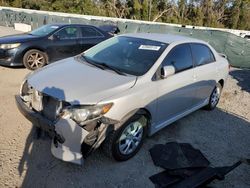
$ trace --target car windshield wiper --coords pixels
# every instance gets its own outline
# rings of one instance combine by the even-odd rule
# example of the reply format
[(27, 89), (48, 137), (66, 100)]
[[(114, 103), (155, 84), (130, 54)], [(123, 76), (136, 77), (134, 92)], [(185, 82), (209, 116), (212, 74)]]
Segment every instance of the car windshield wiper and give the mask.
[(104, 70), (104, 67), (103, 66), (98, 64), (99, 63), (96, 63), (89, 59), (84, 56), (81, 56), (85, 61), (86, 62), (99, 68), (103, 70)]
[(103, 66), (103, 67), (111, 70), (115, 72), (120, 75), (127, 75), (121, 71), (120, 70), (105, 63), (97, 63), (102, 66)]
[(86, 62), (99, 68), (103, 70), (106, 69), (112, 70), (113, 71), (120, 75), (127, 75), (121, 71), (120, 70), (109, 65), (105, 63), (101, 62), (96, 62), (92, 60), (91, 60), (88, 58), (84, 56), (82, 56)]

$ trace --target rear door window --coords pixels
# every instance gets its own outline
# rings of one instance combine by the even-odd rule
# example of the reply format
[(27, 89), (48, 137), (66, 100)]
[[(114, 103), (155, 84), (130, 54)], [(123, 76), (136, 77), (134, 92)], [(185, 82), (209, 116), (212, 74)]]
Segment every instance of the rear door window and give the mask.
[(193, 44), (195, 43), (191, 44), (192, 53), (196, 64), (198, 66), (210, 63), (215, 61), (215, 59), (213, 53), (211, 51), (206, 45), (202, 44)]
[(83, 38), (87, 38), (98, 37), (103, 37), (103, 34), (98, 31), (94, 28), (88, 27), (81, 27), (81, 33)]
[(175, 47), (169, 52), (167, 56), (163, 61), (163, 66), (169, 65), (173, 65), (175, 68), (175, 72), (180, 72), (189, 69), (193, 67), (193, 62), (192, 58), (191, 51), (189, 44), (182, 44)]

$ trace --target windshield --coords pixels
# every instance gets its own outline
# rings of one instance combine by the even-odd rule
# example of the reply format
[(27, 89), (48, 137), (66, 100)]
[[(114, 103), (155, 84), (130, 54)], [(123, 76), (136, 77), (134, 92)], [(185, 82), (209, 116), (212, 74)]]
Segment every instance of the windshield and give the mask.
[(105, 41), (99, 44), (85, 52), (83, 56), (89, 63), (93, 63), (108, 66), (127, 74), (138, 76), (140, 76), (146, 73), (160, 56), (167, 46), (167, 44), (151, 40), (144, 39), (131, 37), (119, 36), (120, 37), (115, 37)]
[(45, 36), (49, 34), (59, 28), (59, 26), (51, 25), (45, 25), (41, 27), (34, 30), (29, 33), (36, 36)]

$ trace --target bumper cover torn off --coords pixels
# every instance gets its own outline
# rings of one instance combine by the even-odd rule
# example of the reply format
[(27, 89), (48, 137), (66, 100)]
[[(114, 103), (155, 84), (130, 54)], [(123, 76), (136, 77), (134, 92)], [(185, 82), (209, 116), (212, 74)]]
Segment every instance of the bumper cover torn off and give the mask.
[(20, 112), (35, 126), (45, 131), (49, 134), (51, 138), (53, 138), (51, 145), (51, 152), (55, 157), (64, 161), (70, 162), (78, 164), (83, 164), (83, 159), (81, 151), (81, 145), (84, 139), (88, 135), (88, 131), (87, 131), (76, 124), (74, 121), (61, 119), (56, 122), (51, 121), (43, 116), (39, 113), (32, 110), (25, 104), (20, 96), (15, 96), (17, 106)]

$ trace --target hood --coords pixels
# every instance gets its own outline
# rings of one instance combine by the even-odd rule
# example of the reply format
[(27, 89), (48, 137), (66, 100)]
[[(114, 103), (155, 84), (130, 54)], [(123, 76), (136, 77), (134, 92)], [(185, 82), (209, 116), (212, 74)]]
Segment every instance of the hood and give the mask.
[(47, 66), (35, 72), (27, 77), (28, 83), (37, 90), (41, 92), (72, 104), (96, 104), (102, 100), (117, 94), (126, 90), (130, 88), (135, 84), (136, 78), (135, 76), (128, 76), (120, 75), (114, 72), (107, 70), (103, 70), (84, 63), (77, 60), (77, 58), (71, 57), (58, 62)]
[(28, 34), (22, 34), (18, 35), (13, 35), (2, 37), (0, 37), (0, 44), (18, 43), (26, 42), (31, 40), (41, 38), (38, 36), (36, 36)]

